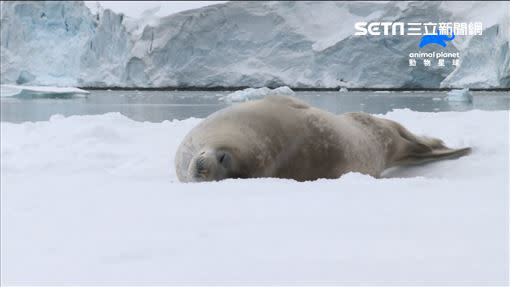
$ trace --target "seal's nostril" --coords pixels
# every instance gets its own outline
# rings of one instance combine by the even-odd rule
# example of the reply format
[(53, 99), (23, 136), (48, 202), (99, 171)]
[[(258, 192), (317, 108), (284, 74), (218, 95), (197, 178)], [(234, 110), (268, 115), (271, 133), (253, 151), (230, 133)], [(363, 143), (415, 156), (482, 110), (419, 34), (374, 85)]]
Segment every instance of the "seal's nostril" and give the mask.
[(223, 162), (225, 158), (225, 153), (224, 153), (220, 156), (219, 161), (220, 163), (224, 163)]
[(202, 169), (197, 169), (194, 174), (194, 177), (198, 179), (206, 179), (209, 174), (209, 170), (204, 168), (200, 168)]

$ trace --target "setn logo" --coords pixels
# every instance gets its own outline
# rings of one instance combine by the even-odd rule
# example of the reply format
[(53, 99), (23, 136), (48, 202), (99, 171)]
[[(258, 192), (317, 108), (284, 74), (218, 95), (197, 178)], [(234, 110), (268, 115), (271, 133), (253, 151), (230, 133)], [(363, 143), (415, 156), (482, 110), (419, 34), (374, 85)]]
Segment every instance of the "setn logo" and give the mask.
[(418, 45), (421, 49), (422, 48), (430, 44), (436, 44), (446, 48), (447, 42), (452, 41), (456, 35), (482, 35), (483, 26), (481, 22), (472, 22), (468, 23), (462, 22), (439, 22), (441, 23), (427, 22), (423, 23), (419, 22), (411, 22), (407, 23), (403, 22), (356, 22), (354, 28), (356, 29), (355, 36), (362, 36), (366, 35), (375, 36), (397, 36), (395, 35), (404, 36), (423, 36)]

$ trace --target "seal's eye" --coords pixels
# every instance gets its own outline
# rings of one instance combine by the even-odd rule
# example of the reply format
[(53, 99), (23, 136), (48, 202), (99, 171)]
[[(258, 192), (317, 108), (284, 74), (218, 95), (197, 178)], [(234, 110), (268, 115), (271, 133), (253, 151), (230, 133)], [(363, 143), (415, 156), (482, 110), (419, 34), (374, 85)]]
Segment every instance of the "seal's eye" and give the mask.
[(217, 154), (217, 160), (219, 164), (225, 168), (228, 168), (230, 163), (230, 157), (228, 153), (228, 152), (223, 151), (219, 151)]

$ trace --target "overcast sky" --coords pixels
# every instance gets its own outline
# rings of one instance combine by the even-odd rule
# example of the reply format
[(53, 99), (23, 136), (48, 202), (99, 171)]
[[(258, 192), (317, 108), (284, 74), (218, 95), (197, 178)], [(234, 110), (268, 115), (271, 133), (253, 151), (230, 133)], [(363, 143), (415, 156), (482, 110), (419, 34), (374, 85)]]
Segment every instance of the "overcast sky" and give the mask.
[(160, 6), (161, 8), (156, 15), (160, 16), (164, 16), (186, 10), (198, 8), (209, 5), (226, 2), (228, 1), (85, 1), (85, 3), (94, 13), (96, 9), (96, 2), (99, 2), (103, 8), (108, 8), (116, 12), (120, 12), (128, 16), (138, 18), (143, 11)]

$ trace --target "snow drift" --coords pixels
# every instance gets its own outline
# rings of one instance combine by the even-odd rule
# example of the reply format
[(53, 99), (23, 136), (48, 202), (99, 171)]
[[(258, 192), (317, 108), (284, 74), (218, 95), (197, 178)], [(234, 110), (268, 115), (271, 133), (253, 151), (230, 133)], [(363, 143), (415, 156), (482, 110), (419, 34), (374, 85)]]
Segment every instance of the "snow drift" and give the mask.
[(119, 114), (92, 116), (53, 117), (48, 121), (16, 124), (1, 122), (1, 257), (2, 285), (155, 285), (286, 285), (407, 285), (411, 282), (418, 285), (508, 285), (508, 265), (509, 111), (488, 112), (482, 111), (431, 113), (397, 110), (383, 116), (401, 123), (415, 133), (437, 136), (453, 147), (470, 146), (475, 148), (470, 156), (420, 166), (389, 170), (383, 180), (352, 173), (335, 180), (320, 180), (302, 183), (289, 180), (268, 179), (230, 180), (209, 183), (185, 184), (177, 182), (173, 162), (176, 149), (187, 132), (198, 123), (199, 119), (154, 123), (133, 121)]
[[(238, 86), (260, 87), (265, 86), (318, 87), (425, 88), (450, 87), (490, 88), (510, 86), (509, 13), (509, 2), (440, 3), (436, 2), (389, 2), (385, 3), (339, 2), (232, 2), (195, 9), (160, 18), (155, 16), (157, 9), (147, 11), (141, 19), (130, 19), (109, 10), (102, 10), (94, 16), (82, 2), (50, 2), (2, 2), (1, 29), (1, 78), (3, 83), (39, 85), (92, 86), (138, 86), (142, 87), (185, 86), (209, 87), (214, 86)], [(358, 21), (381, 21), (433, 22), (456, 21), (483, 21), (485, 29), (480, 37), (456, 37), (453, 44), (441, 50), (448, 52), (461, 52), (462, 61), (459, 67), (408, 67), (408, 53), (416, 52), (420, 36), (354, 37), (354, 23)], [(432, 49), (429, 45), (422, 50), (426, 52)]]

